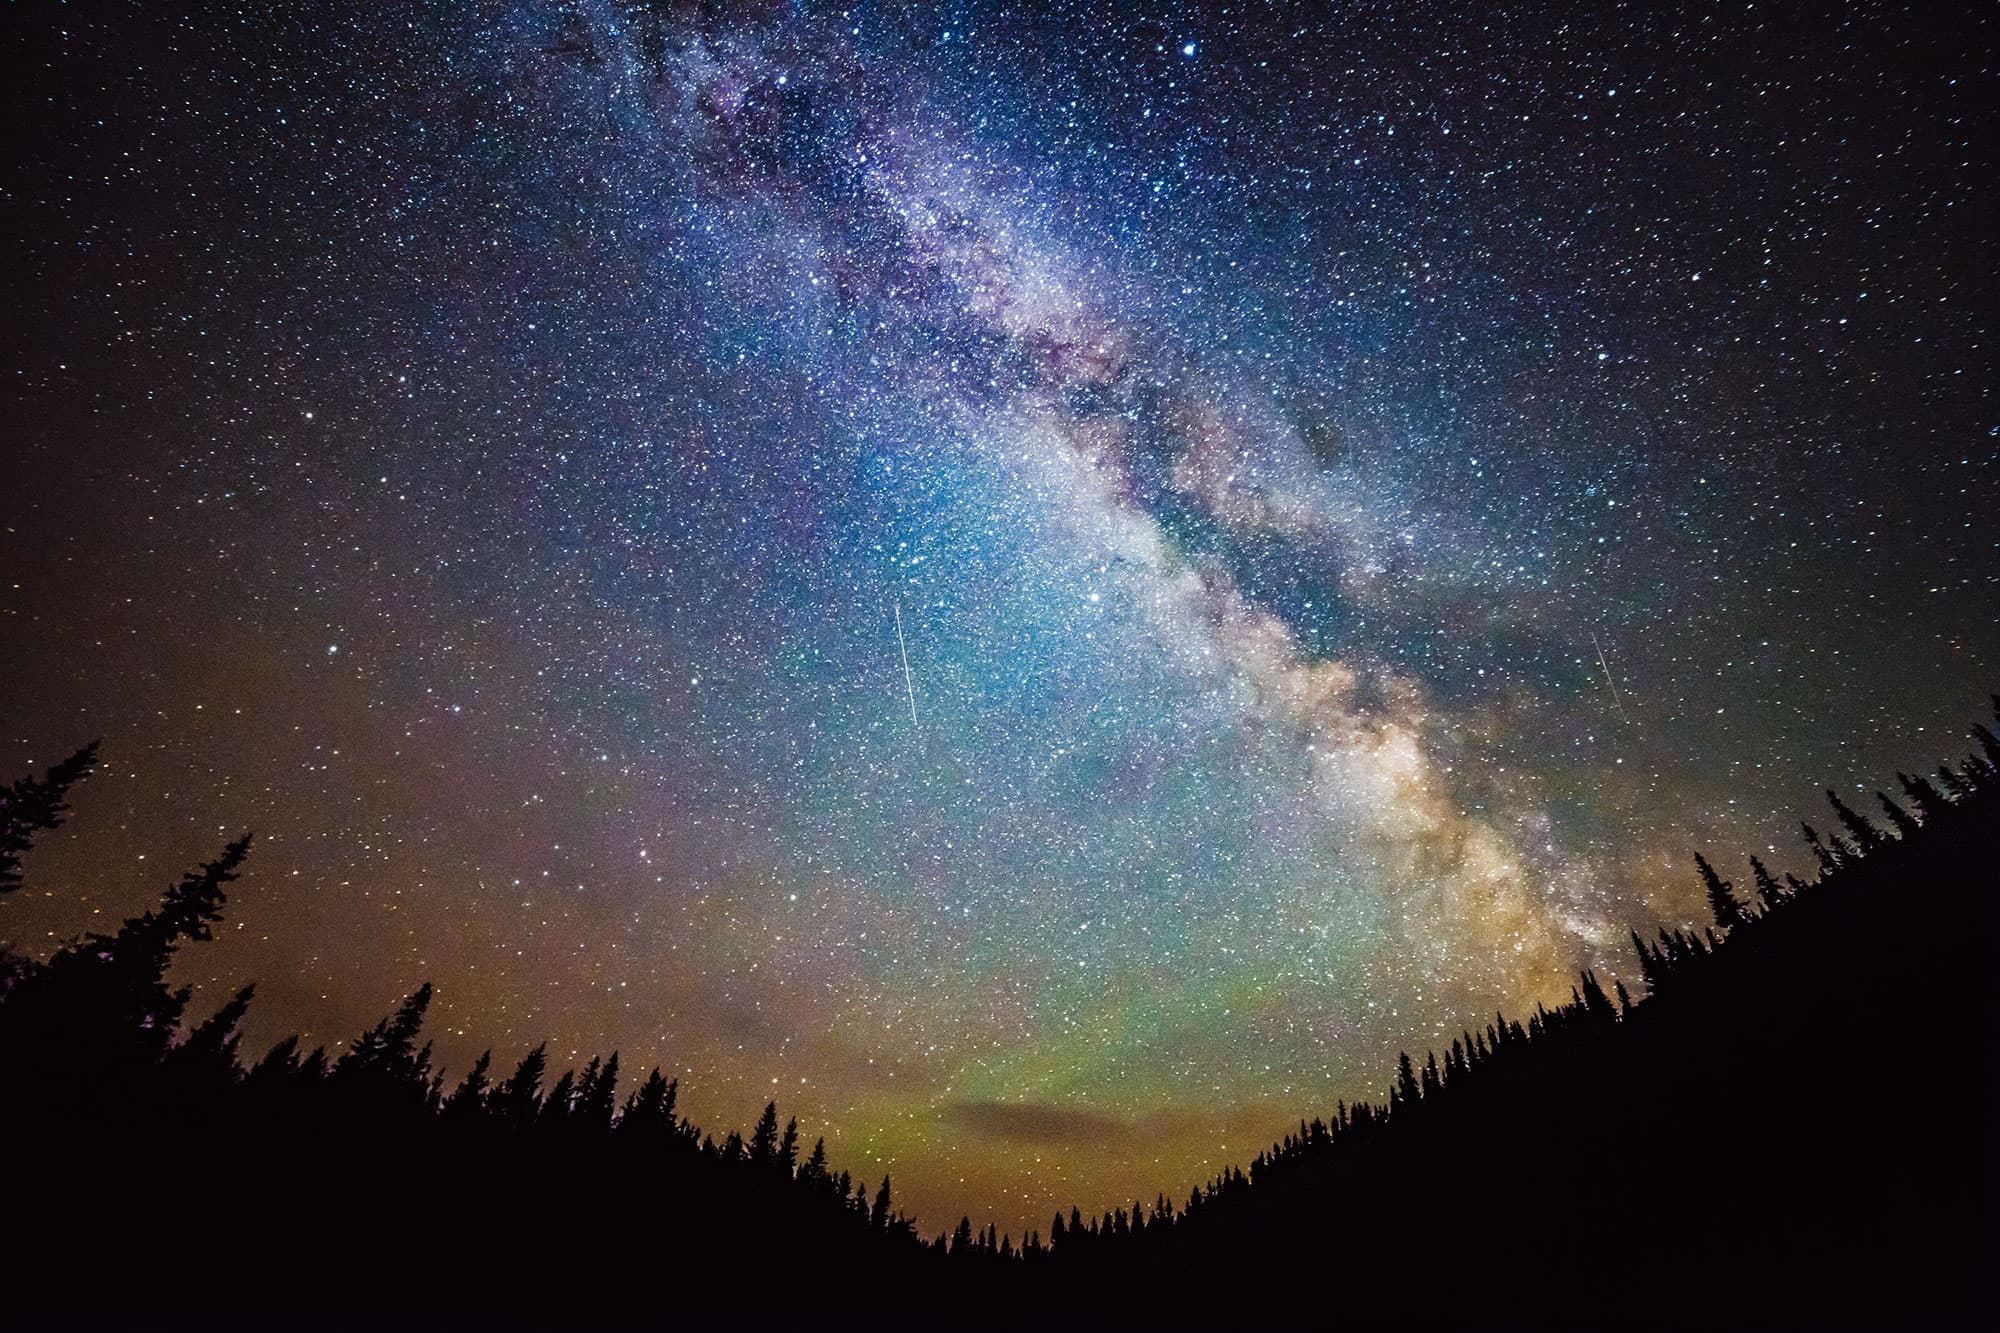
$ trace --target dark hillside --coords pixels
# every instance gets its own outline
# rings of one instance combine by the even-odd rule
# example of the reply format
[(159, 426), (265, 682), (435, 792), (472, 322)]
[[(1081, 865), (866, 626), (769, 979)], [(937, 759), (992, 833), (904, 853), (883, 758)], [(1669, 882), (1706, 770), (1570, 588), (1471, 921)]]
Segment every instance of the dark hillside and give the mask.
[[(1955, 1326), (1985, 1322), (1991, 1176), (1987, 1056), (1995, 1013), (1984, 981), (2000, 847), (2000, 742), (1979, 728), (1980, 753), (1879, 799), (1880, 827), (1829, 793), (1840, 833), (1805, 831), (1822, 873), (1779, 883), (1755, 860), (1744, 890), (1697, 857), (1718, 925), (1634, 940), (1649, 987), (1641, 999), (1585, 973), (1567, 1005), (1468, 1031), (1446, 1051), (1403, 1061), (1385, 1105), (1341, 1106), (1190, 1197), (1086, 1219), (1075, 1212), (1022, 1243), (964, 1223), (927, 1243), (895, 1208), (891, 1184), (853, 1181), (771, 1107), (749, 1136), (707, 1137), (675, 1114), (676, 1087), (656, 1073), (622, 1083), (616, 1054), (558, 1074), (540, 1050), (445, 1083), (422, 1040), (428, 985), (336, 1056), (286, 1043), (246, 1064), (236, 1034), (254, 987), (196, 1024), (163, 975), (176, 950), (208, 938), (250, 844), (245, 838), (165, 892), (159, 907), (38, 961), (9, 954), (0, 997), (0, 1126), (10, 1150), (1, 1242), (11, 1306), (33, 1324), (664, 1325), (705, 1310), (837, 1326), (905, 1317), (924, 1327), (1027, 1320), (1269, 1317), (1301, 1309), (1327, 1322)], [(93, 754), (3, 792), (0, 891), (12, 891), (33, 834), (59, 824)]]

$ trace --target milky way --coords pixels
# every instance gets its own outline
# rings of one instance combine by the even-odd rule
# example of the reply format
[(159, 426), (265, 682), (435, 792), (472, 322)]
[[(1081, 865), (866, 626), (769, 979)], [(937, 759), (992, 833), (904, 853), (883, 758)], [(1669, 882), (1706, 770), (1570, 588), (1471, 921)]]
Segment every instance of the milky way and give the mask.
[(1995, 675), (1995, 413), (1985, 314), (1996, 256), (1980, 203), (1992, 18), (1921, 29), (1885, 10), (1812, 30), (1650, 8), (1609, 21), (1388, 4), (1289, 16), (1267, 7), (858, 8), (470, 5), (19, 16), (29, 149), (4, 192), (25, 316), (8, 335), (3, 734), (16, 772), (101, 734), (110, 761), (0, 927), (33, 947), (123, 911), (242, 826), (263, 835), (224, 939), (184, 965), (203, 992), (260, 981), (251, 1037), (341, 1041), (432, 977), (444, 1060), (609, 1050), (677, 1072), (698, 1122), (740, 1127), (772, 1096), (859, 1175), (889, 1174), (929, 1228), (968, 1212), (1020, 1226), (1192, 1184), (1341, 1098), (1375, 1096), (1397, 1051), (1560, 994), (1581, 965), (1621, 974), (1627, 928), (1698, 917), (1688, 853), (1793, 855), (1789, 831), (1820, 789), (1935, 761)]

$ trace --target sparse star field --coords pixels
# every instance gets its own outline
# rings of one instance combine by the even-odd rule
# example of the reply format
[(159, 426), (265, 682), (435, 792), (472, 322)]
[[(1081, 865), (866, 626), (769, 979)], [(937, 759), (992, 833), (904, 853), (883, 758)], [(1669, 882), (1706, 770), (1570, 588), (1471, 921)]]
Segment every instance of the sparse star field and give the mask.
[(967, 1213), (1012, 1230), (1193, 1185), (1337, 1100), (1379, 1096), (1397, 1053), (1560, 996), (1582, 965), (1628, 977), (1626, 930), (1702, 916), (1691, 852), (1798, 867), (1793, 830), (1827, 785), (1872, 787), (1954, 751), (1996, 678), (2000, 416), (1993, 394), (1992, 13), (1864, 4), (1801, 28), (1760, 7), (1355, 5), (737, 6), (515, 3), (14, 7), (5, 440), (0, 442), (0, 725), (10, 778), (101, 735), (106, 763), (0, 915), (0, 934), (33, 949), (120, 917), (244, 827), (260, 838), (217, 945), (199, 953), (199, 1008), (256, 979), (249, 1043), (347, 1040), (428, 977), (447, 1072), (548, 1041), (557, 1068), (605, 1050), (679, 1075), (684, 1110), (720, 1135), (775, 1099), (857, 1176), (889, 1175), (928, 1233)]

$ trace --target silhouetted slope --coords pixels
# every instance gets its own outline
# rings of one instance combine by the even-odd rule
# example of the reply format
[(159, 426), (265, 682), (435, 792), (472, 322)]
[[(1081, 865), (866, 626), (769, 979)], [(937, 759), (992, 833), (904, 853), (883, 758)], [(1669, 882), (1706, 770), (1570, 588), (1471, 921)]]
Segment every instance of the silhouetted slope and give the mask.
[(1747, 916), (1714, 948), (1691, 942), (1678, 966), (1654, 958), (1655, 992), (1628, 1010), (1578, 1000), (1532, 1040), (1506, 1042), (1497, 1056), (1398, 1101), (1386, 1124), (1323, 1134), (1308, 1131), (1264, 1159), (1240, 1189), (1223, 1188), (1183, 1221), (1065, 1268), (1059, 1246), (1046, 1285), (1068, 1303), (1115, 1309), (1136, 1292), (1170, 1289), (1220, 1309), (1303, 1300), (1332, 1313), (1475, 1321), (1690, 1324), (1965, 1322), (1988, 1310), (1992, 1178), (1987, 1068), (1995, 1016), (1985, 977), (2000, 854), (2000, 797), (1990, 771), (1975, 769), (1957, 802), (1935, 807), (1922, 830), (1849, 836), (1820, 881)]
[[(245, 838), (168, 889), (157, 908), (38, 962), (9, 955), (0, 969), (0, 1126), (10, 1163), (0, 1245), (17, 1322), (269, 1326), (661, 1325), (709, 1312), (831, 1326), (899, 1320), (923, 1327), (1079, 1319), (1242, 1320), (1305, 1312), (1327, 1322), (1740, 1325), (1984, 1323), (1990, 1167), (1986, 1062), (1994, 1014), (1984, 977), (2000, 848), (2000, 741), (1979, 728), (1980, 754), (1878, 801), (1888, 827), (1877, 827), (1829, 792), (1840, 833), (1805, 832), (1822, 868), (1814, 883), (1776, 881), (1754, 859), (1748, 892), (1696, 857), (1717, 928), (1634, 940), (1649, 988), (1641, 1001), (1584, 973), (1568, 1005), (1490, 1024), (1420, 1062), (1404, 1057), (1385, 1105), (1343, 1106), (1189, 1197), (1083, 1219), (1076, 1211), (1021, 1244), (964, 1220), (926, 1246), (895, 1209), (887, 1180), (871, 1191), (834, 1170), (769, 1108), (748, 1138), (709, 1139), (675, 1115), (675, 1088), (656, 1073), (623, 1088), (616, 1054), (550, 1077), (540, 1048), (503, 1073), (488, 1060), (447, 1086), (422, 1042), (428, 985), (335, 1057), (285, 1042), (245, 1069), (235, 1036), (251, 987), (193, 1026), (164, 973), (179, 948), (206, 939), (249, 848)], [(0, 891), (10, 887), (33, 833), (61, 822), (67, 790), (91, 771), (90, 753), (0, 791)]]

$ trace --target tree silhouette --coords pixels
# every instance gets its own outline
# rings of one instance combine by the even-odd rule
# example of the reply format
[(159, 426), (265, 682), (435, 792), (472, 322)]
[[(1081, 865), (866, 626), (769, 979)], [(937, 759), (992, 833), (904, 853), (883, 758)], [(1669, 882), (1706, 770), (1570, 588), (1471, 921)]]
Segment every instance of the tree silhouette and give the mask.
[(798, 1175), (801, 1180), (811, 1185), (818, 1186), (823, 1185), (828, 1178), (826, 1150), (823, 1138), (818, 1138), (805, 1163), (801, 1166)]
[(347, 1054), (335, 1064), (333, 1074), (338, 1085), (363, 1089), (377, 1095), (417, 1098), (424, 1095), (430, 1084), (430, 1047), (417, 1047), (417, 1040), (434, 991), (430, 983), (426, 981), (399, 1006), (395, 1013), (381, 1020), (353, 1042)]
[(1787, 892), (1772, 875), (1761, 859), (1753, 855), (1748, 859), (1752, 868), (1756, 894), (1763, 910), (1767, 914), (1785, 901)]
[(1421, 1099), (1422, 1094), (1412, 1061), (1406, 1051), (1399, 1053), (1397, 1080), (1392, 1099), (1404, 1107), (1413, 1106)]
[(748, 1153), (751, 1163), (761, 1166), (770, 1164), (775, 1160), (779, 1135), (777, 1109), (774, 1101), (766, 1106), (755, 1127), (749, 1145)]
[(677, 1083), (666, 1080), (656, 1066), (641, 1086), (629, 1099), (618, 1125), (620, 1135), (643, 1138), (662, 1138), (673, 1130)]
[(465, 1077), (445, 1101), (441, 1109), (445, 1118), (453, 1122), (482, 1119), (487, 1112), (490, 1088), (489, 1075), (492, 1054), (490, 1049), (480, 1055)]
[(241, 1023), (254, 997), (256, 986), (252, 983), (241, 988), (211, 1016), (193, 1029), (185, 1039), (171, 1049), (167, 1057), (169, 1062), (215, 1080), (226, 1082), (235, 1079)]
[(1899, 772), (1897, 776), (1901, 788), (1914, 804), (1919, 818), (1928, 821), (1944, 814), (1949, 807), (1949, 803), (1941, 792), (1925, 778)]
[(519, 1126), (534, 1123), (541, 1110), (541, 1087), (546, 1071), (546, 1043), (537, 1046), (526, 1055), (513, 1073), (492, 1095), (490, 1102), (495, 1117), (503, 1123)]
[(1722, 879), (1702, 854), (1697, 851), (1694, 858), (1703, 883), (1709, 908), (1716, 924), (1726, 929), (1741, 925), (1749, 919), (1740, 901), (1735, 897), (1732, 884)]
[[(1176, 1208), (1164, 1191), (1086, 1221), (1076, 1205), (1021, 1241), (968, 1217), (926, 1246), (895, 1205), (886, 1174), (875, 1193), (829, 1164), (823, 1137), (798, 1166), (799, 1122), (768, 1102), (749, 1135), (708, 1136), (676, 1116), (677, 1085), (655, 1067), (618, 1109), (619, 1055), (593, 1056), (543, 1094), (547, 1046), (536, 1046), (498, 1087), (485, 1053), (447, 1094), (422, 1031), (434, 994), (426, 982), (332, 1059), (287, 1037), (245, 1071), (239, 1036), (256, 991), (245, 985), (202, 1021), (186, 1024), (189, 991), (165, 980), (181, 949), (212, 936), (249, 840), (172, 884), (153, 909), (22, 964), (0, 996), (0, 1134), (16, 1147), (16, 1226), (3, 1243), (56, 1292), (88, 1292), (129, 1324), (146, 1325), (161, 1291), (198, 1304), (181, 1245), (165, 1245), (146, 1205), (158, 1203), (189, 1236), (227, 1236), (231, 1292), (254, 1291), (259, 1315), (309, 1290), (334, 1319), (360, 1325), (384, 1311), (497, 1324), (557, 1324), (575, 1317), (572, 1291), (608, 1292), (663, 1255), (697, 1292), (823, 1303), (849, 1284), (869, 1284), (943, 1317), (1057, 1311), (1077, 1319), (1150, 1314), (1154, 1297), (1194, 1324), (1204, 1294), (1229, 1318), (1313, 1293), (1331, 1270), (1348, 1307), (1370, 1317), (1407, 1317), (1399, 1292), (1434, 1275), (1440, 1246), (1504, 1233), (1524, 1207), (1554, 1217), (1626, 1172), (1636, 1205), (1611, 1227), (1571, 1228), (1458, 1289), (1432, 1285), (1423, 1312), (1451, 1322), (1531, 1322), (1521, 1289), (1544, 1287), (1593, 1310), (1645, 1298), (1661, 1271), (1703, 1271), (1703, 1301), (1748, 1323), (1832, 1323), (1853, 1314), (1952, 1326), (1924, 1297), (1980, 1271), (1971, 1243), (1958, 1255), (1948, 1204), (1970, 1186), (1983, 1111), (1972, 1095), (1884, 1112), (1857, 1132), (1848, 1093), (1892, 1084), (1909, 1068), (1959, 1068), (1980, 1037), (1982, 919), (2000, 840), (2000, 773), (1984, 730), (1949, 782), (1899, 778), (1908, 806), (1877, 793), (1893, 838), (1829, 796), (1846, 837), (1806, 836), (1820, 867), (1813, 883), (1749, 857), (1760, 911), (1754, 917), (1701, 854), (1695, 860), (1717, 925), (1630, 932), (1645, 995), (1583, 969), (1566, 1000), (1464, 1029), (1445, 1046), (1398, 1055), (1386, 1097), (1298, 1120), (1244, 1168), (1222, 1165)], [(421, 1218), (426, 1251), (461, 1270), (548, 1271), (559, 1294), (516, 1291), (444, 1314), (426, 1274), (400, 1276), (378, 1253), (381, 1218)], [(1783, 1242), (1721, 1268), (1712, 1264), (1716, 1218)], [(617, 1325), (658, 1319), (647, 1295), (592, 1297)], [(1716, 1154), (1715, 1124), (1757, 1129)], [(780, 1253), (796, 1280), (755, 1288)], [(327, 1272), (370, 1275), (368, 1282), (326, 1283)], [(62, 805), (53, 769), (43, 811)]]
[(251, 842), (247, 835), (228, 845), (220, 856), (189, 873), (164, 893), (157, 907), (123, 922), (114, 934), (92, 933), (61, 949), (45, 964), (17, 978), (0, 1009), (0, 1064), (12, 1057), (27, 1066), (103, 1062), (139, 1065), (157, 1059), (167, 1048), (191, 992), (184, 988), (170, 989), (163, 978), (179, 945), (211, 938), (210, 925), (221, 918), (225, 885), (236, 879)]
[(788, 1119), (774, 1158), (781, 1174), (789, 1178), (795, 1174), (799, 1136), (799, 1129), (796, 1116)]
[(1878, 850), (1886, 843), (1886, 839), (1870, 822), (1847, 806), (1835, 790), (1828, 789), (1826, 793), (1827, 798), (1841, 824), (1848, 832), (1858, 855), (1865, 856)]
[(0, 789), (0, 896), (17, 890), (23, 884), (19, 866), (37, 834), (57, 829), (70, 811), (65, 799), (72, 788), (96, 768), (99, 743), (94, 741), (48, 769), (42, 778), (24, 777)]
[(601, 1063), (594, 1057), (577, 1087), (572, 1120), (578, 1129), (600, 1135), (609, 1131), (616, 1104), (615, 1097), (618, 1074), (618, 1054), (614, 1051)]

